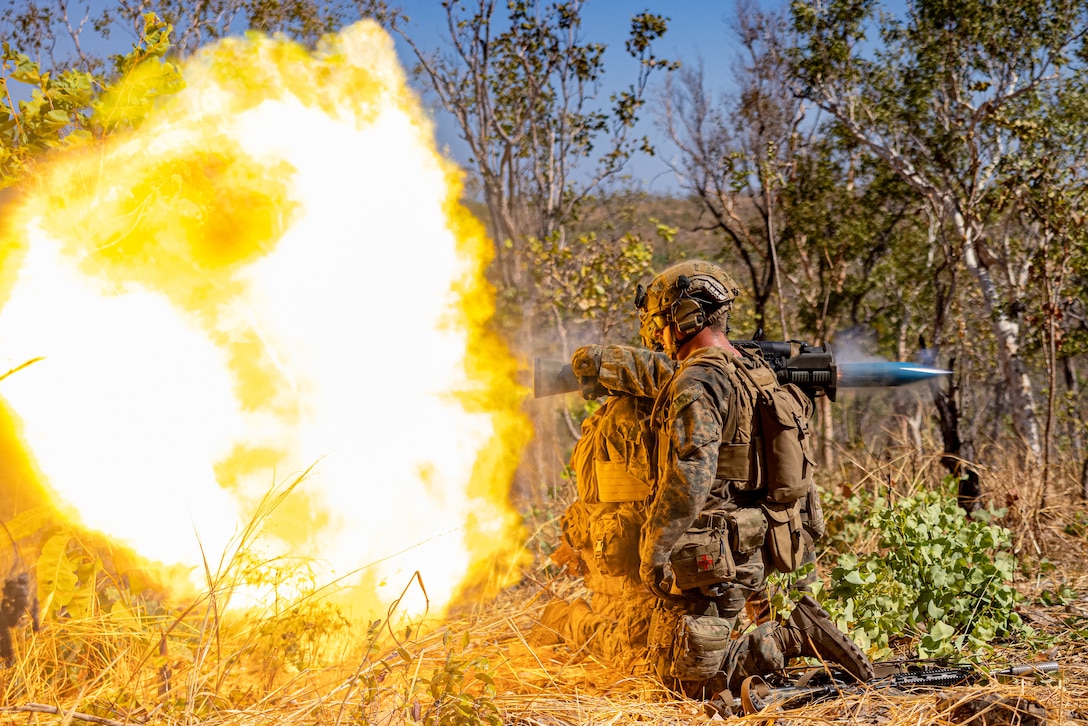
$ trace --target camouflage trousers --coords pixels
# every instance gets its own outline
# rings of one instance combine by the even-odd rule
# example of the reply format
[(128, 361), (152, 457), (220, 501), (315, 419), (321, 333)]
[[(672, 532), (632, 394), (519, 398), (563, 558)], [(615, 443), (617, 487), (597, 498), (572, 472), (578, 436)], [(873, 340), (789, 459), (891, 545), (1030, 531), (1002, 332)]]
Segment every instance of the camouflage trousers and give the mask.
[(544, 628), (544, 634), (533, 637), (536, 644), (548, 642), (547, 632), (553, 634), (552, 642), (562, 641), (573, 650), (584, 649), (612, 663), (617, 667), (632, 673), (643, 671), (646, 661), (647, 641), (652, 612), (657, 600), (640, 582), (632, 580), (618, 593), (593, 592), (589, 602), (579, 598), (571, 602), (559, 600), (549, 603), (541, 617), (539, 627)]

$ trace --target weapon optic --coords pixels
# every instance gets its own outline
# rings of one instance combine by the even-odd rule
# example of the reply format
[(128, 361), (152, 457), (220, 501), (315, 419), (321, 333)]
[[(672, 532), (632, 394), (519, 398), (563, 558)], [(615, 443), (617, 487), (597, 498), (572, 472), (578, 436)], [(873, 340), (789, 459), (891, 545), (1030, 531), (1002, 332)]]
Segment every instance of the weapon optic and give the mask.
[[(776, 374), (780, 383), (794, 383), (812, 396), (825, 395), (834, 402), (839, 388), (895, 387), (932, 379), (938, 376), (948, 375), (951, 371), (904, 362), (838, 362), (829, 345), (821, 347), (797, 341), (733, 341), (734, 346), (761, 355)], [(534, 396), (538, 398), (582, 390), (582, 384), (569, 365), (537, 357), (534, 362)]]

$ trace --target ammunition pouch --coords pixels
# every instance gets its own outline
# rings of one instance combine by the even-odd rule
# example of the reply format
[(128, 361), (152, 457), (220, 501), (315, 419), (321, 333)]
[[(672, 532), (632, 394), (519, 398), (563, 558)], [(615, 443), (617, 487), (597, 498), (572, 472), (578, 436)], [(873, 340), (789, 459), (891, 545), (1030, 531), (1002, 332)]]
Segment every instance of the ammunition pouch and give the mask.
[(612, 506), (609, 510), (593, 518), (589, 524), (593, 561), (599, 571), (604, 575), (615, 576), (629, 575), (637, 578), (639, 570), (639, 540), (642, 518), (629, 506)]
[(731, 547), (735, 553), (746, 555), (754, 552), (764, 545), (768, 528), (768, 521), (761, 508), (755, 507), (747, 507), (728, 512), (727, 519), (729, 530)]
[(799, 499), (788, 505), (767, 500), (760, 504), (767, 519), (768, 529), (765, 546), (765, 560), (778, 571), (785, 573), (793, 572), (803, 563), (805, 545), (802, 533), (801, 505), (803, 501)]
[(718, 673), (731, 643), (732, 620), (709, 616), (695, 616), (664, 607), (657, 607), (652, 613), (648, 638), (648, 643), (652, 662), (656, 664), (658, 674), (662, 679), (673, 678), (682, 681), (700, 681), (709, 679)]

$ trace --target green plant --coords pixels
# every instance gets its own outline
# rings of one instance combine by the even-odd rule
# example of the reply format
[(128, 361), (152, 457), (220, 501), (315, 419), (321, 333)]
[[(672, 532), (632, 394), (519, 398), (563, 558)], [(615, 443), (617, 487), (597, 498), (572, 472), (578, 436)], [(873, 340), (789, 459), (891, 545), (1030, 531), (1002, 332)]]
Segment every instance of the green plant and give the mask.
[(1045, 589), (1040, 592), (1037, 598), (1038, 603), (1045, 606), (1064, 606), (1078, 601), (1079, 597), (1078, 593), (1063, 582), (1055, 590)]
[(817, 544), (818, 550), (836, 555), (854, 551), (859, 542), (863, 542), (871, 530), (869, 523), (869, 513), (875, 508), (874, 498), (868, 489), (862, 489), (842, 494), (836, 491), (821, 491), (821, 497), (826, 523), (826, 532)]
[(1088, 532), (1088, 513), (1081, 511), (1073, 513), (1072, 519), (1063, 528), (1064, 533), (1071, 536), (1083, 538)]
[[(44, 70), (26, 54), (19, 52), (4, 41), (0, 55), (0, 188), (15, 184), (31, 172), (36, 159), (49, 150), (74, 146), (139, 124), (156, 102), (179, 91), (184, 83), (176, 66), (163, 60), (169, 51), (171, 27), (151, 12), (144, 16), (143, 33), (128, 55), (113, 57), (116, 79), (109, 81), (77, 68)], [(28, 94), (30, 99), (18, 100), (19, 96)]]
[(890, 642), (897, 637), (917, 638), (917, 654), (921, 657), (941, 657), (982, 647), (998, 637), (1031, 634), (1014, 608), (1021, 597), (1011, 585), (1018, 564), (1011, 550), (1011, 534), (1003, 527), (967, 519), (953, 496), (943, 492), (925, 492), (906, 497), (887, 507), (877, 502), (868, 522), (879, 538), (877, 550), (865, 555), (841, 554), (833, 571), (823, 603), (844, 629), (852, 629), (855, 638), (877, 658), (890, 655)]
[[(503, 723), (502, 715), (494, 702), (495, 688), (493, 669), (485, 655), (467, 655), (471, 645), (470, 636), (467, 631), (461, 636), (460, 647), (456, 648), (456, 636), (448, 631), (442, 639), (446, 655), (442, 664), (435, 668), (430, 676), (418, 679), (417, 686), (425, 688), (433, 703), (420, 713), (418, 701), (412, 702), (413, 720), (420, 720), (428, 726), (461, 726), (487, 724), (498, 726)], [(410, 662), (411, 656), (401, 648), (401, 657)]]

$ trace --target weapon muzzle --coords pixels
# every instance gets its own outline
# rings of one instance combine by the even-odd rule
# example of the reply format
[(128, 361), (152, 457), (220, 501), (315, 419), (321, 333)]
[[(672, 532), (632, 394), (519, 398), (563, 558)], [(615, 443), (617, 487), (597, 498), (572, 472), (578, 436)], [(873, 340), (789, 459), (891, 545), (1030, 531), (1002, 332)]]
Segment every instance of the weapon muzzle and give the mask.
[(538, 358), (534, 358), (534, 398), (546, 397), (565, 393), (581, 391), (582, 385), (578, 378), (573, 372), (570, 365), (557, 361)]

